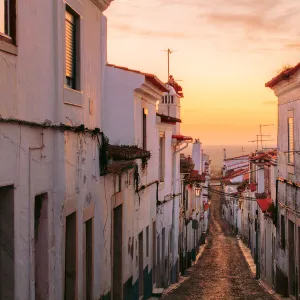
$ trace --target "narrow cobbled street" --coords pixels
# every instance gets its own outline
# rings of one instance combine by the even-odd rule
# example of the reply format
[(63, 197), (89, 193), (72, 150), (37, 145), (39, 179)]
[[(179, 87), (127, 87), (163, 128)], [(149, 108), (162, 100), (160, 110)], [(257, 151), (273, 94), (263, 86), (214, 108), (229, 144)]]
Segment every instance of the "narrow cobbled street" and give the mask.
[(212, 193), (210, 215), (210, 225), (209, 234), (206, 247), (202, 255), (195, 266), (190, 269), (186, 274), (189, 278), (180, 285), (179, 287), (163, 297), (164, 300), (189, 299), (200, 299), (207, 300), (224, 299), (228, 300), (233, 299), (262, 299), (266, 300), (273, 299), (259, 284), (252, 274), (242, 253), (237, 242), (236, 236), (232, 234), (227, 225), (222, 219), (221, 214), (220, 196), (216, 194)]

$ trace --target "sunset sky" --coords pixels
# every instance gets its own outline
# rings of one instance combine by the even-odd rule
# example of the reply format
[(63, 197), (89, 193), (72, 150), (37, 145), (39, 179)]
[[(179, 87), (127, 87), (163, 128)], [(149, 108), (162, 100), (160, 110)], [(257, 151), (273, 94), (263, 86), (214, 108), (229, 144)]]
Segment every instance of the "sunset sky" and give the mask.
[[(206, 145), (238, 144), (247, 146), (249, 140), (255, 140), (259, 130), (259, 124), (277, 124), (277, 105), (276, 98), (271, 90), (264, 87), (265, 82), (271, 79), (285, 64), (294, 65), (300, 61), (300, 30), (299, 21), (300, 9), (299, 0), (137, 0), (114, 0), (106, 13), (108, 20), (108, 62), (155, 74), (163, 81), (167, 81), (167, 53), (160, 51), (169, 48), (176, 51), (171, 56), (171, 73), (183, 87), (185, 96), (182, 100), (182, 133), (199, 139)], [(276, 139), (276, 126), (264, 128), (263, 134), (272, 134), (272, 139)]]

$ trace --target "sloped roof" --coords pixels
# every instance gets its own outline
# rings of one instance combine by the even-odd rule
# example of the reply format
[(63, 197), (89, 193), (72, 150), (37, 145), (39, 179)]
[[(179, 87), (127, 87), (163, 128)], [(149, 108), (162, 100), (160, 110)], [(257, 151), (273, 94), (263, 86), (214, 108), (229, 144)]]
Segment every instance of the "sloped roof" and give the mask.
[(277, 150), (268, 150), (270, 151), (259, 152), (255, 153), (251, 158), (250, 156), (250, 161), (254, 163), (260, 163), (271, 162), (271, 161), (276, 164), (277, 156)]
[(161, 121), (165, 123), (178, 123), (176, 122), (180, 123), (182, 122), (181, 119), (176, 118), (171, 116), (169, 116), (162, 114), (156, 113), (157, 116), (161, 117)]
[(153, 74), (143, 72), (138, 70), (130, 69), (126, 67), (119, 66), (111, 64), (106, 64), (107, 66), (125, 71), (131, 72), (143, 75), (145, 76), (145, 78), (158, 88), (160, 90), (163, 92), (167, 92), (169, 91), (163, 82), (159, 79)]
[(300, 63), (297, 64), (297, 65), (293, 67), (283, 71), (279, 74), (273, 78), (264, 85), (267, 87), (272, 88), (280, 82), (284, 80), (287, 80), (300, 69)]
[(182, 88), (175, 80), (171, 74), (168, 81), (168, 84), (173, 87), (176, 92), (180, 97), (184, 97), (182, 90)]
[(177, 135), (172, 135), (172, 138), (174, 138), (178, 140), (186, 141), (191, 140), (192, 142), (193, 138), (189, 136), (184, 136), (179, 134)]
[(124, 160), (145, 159), (149, 159), (151, 155), (149, 151), (136, 147), (138, 146), (118, 145), (110, 145), (109, 143), (108, 148), (108, 156), (114, 160)]
[(237, 160), (242, 160), (242, 158), (248, 158), (249, 157), (248, 153), (247, 155), (243, 155), (229, 158), (224, 159), (224, 161)]

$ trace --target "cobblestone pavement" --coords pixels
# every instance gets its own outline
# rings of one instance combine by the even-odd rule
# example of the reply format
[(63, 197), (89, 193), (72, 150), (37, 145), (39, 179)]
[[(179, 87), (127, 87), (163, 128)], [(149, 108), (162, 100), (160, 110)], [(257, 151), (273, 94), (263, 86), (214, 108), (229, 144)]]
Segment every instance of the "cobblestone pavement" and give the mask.
[(212, 194), (212, 201), (210, 211), (210, 226), (208, 239), (206, 248), (198, 261), (186, 274), (189, 278), (182, 283), (179, 287), (163, 297), (163, 300), (181, 300), (185, 299), (189, 300), (196, 299), (210, 300), (221, 299), (227, 300), (236, 299), (251, 299), (270, 300), (274, 298), (263, 289), (252, 274), (238, 245), (236, 237), (230, 231), (226, 223), (222, 220), (220, 199), (217, 194)]

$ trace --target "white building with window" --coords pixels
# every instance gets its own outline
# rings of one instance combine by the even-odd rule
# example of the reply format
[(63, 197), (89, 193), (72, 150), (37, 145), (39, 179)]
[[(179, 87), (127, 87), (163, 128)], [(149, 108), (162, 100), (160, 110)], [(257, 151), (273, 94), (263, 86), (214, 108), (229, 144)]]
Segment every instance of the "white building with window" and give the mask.
[(110, 281), (102, 266), (108, 263), (109, 245), (110, 237), (107, 233), (108, 212), (100, 199), (104, 199), (104, 184), (100, 177), (99, 162), (99, 143), (101, 139), (101, 111), (103, 67), (106, 62), (106, 19), (102, 13), (112, 1), (108, 0), (27, 1), (0, 0), (0, 165), (0, 230), (1, 234), (0, 251), (0, 299), (98, 299), (111, 291)]
[[(112, 278), (113, 290), (124, 290), (116, 299), (138, 299), (142, 296), (145, 300), (150, 297), (154, 287), (161, 287), (168, 283), (169, 277), (170, 272), (165, 264), (163, 252), (168, 255), (170, 247), (170, 231), (172, 214), (164, 215), (166, 226), (161, 229), (158, 211), (158, 203), (172, 197), (171, 178), (172, 160), (171, 151), (172, 125), (160, 121), (163, 117), (157, 116), (156, 104), (161, 98), (164, 92), (168, 91), (165, 85), (154, 75), (118, 66), (107, 64), (105, 68), (105, 86), (102, 109), (103, 130), (109, 138), (109, 144), (114, 145), (128, 145), (134, 148), (150, 151), (151, 156), (146, 165), (139, 161), (129, 176), (131, 184), (126, 185), (114, 195), (122, 200), (114, 204), (108, 204), (113, 215), (112, 220), (113, 224), (121, 218), (114, 214), (119, 208), (123, 210), (122, 224), (117, 231), (113, 225), (112, 231), (114, 236), (119, 237), (112, 244), (112, 256), (113, 274)], [(125, 177), (128, 171), (126, 167), (123, 173)], [(108, 186), (113, 182), (108, 179)], [(131, 193), (127, 193), (129, 189), (133, 189)], [(117, 281), (115, 274), (120, 276)], [(134, 247), (128, 252), (128, 247)]]
[(282, 72), (265, 85), (272, 89), (278, 98), (278, 160), (277, 201), (277, 240), (276, 263), (276, 277), (275, 286), (277, 292), (294, 297), (300, 294), (300, 278), (299, 274), (300, 258), (300, 192), (299, 188), (300, 176), (300, 156), (297, 154), (300, 149), (300, 137), (299, 133), (300, 123), (300, 62), (299, 64)]

